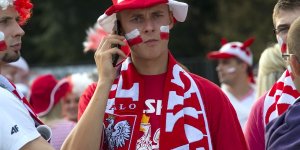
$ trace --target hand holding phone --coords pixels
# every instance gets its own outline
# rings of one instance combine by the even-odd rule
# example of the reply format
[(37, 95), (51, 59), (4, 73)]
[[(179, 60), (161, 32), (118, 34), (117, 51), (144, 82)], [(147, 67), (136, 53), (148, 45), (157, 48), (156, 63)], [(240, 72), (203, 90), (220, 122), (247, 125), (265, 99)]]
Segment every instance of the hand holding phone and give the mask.
[[(116, 20), (115, 23), (113, 30), (115, 34), (120, 35), (120, 24), (119, 20)], [(119, 55), (118, 54), (114, 54), (112, 57), (113, 65), (115, 67), (119, 58)], [(112, 47), (116, 47), (120, 49), (122, 47), (118, 44), (113, 44)]]

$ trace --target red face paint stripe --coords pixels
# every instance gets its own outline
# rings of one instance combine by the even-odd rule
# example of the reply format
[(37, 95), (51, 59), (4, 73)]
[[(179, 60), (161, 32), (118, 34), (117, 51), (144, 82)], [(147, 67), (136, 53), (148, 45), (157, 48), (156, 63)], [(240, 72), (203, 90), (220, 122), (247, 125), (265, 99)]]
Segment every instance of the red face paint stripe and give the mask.
[(7, 45), (6, 45), (5, 41), (0, 41), (0, 51), (3, 51), (7, 49)]

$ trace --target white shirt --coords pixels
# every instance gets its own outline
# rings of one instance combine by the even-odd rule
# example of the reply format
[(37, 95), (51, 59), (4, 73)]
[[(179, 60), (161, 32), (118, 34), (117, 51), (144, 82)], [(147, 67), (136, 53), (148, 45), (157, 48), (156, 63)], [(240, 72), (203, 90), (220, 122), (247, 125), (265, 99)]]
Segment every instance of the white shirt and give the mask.
[(222, 84), (221, 87), (222, 90), (226, 95), (230, 101), (234, 108), (237, 114), (238, 118), (239, 121), (242, 128), (244, 128), (244, 126), (248, 118), (249, 114), (251, 110), (251, 108), (255, 100), (256, 93), (255, 86), (251, 84), (252, 92), (241, 100), (238, 100), (233, 94), (228, 91), (228, 87), (226, 85)]
[(31, 117), (28, 111), (21, 100), (16, 97), (11, 93), (7, 90), (1, 87), (0, 88), (0, 149), (3, 150), (16, 150), (21, 148), (26, 144), (31, 141), (39, 137), (40, 135), (36, 129), (34, 121)]

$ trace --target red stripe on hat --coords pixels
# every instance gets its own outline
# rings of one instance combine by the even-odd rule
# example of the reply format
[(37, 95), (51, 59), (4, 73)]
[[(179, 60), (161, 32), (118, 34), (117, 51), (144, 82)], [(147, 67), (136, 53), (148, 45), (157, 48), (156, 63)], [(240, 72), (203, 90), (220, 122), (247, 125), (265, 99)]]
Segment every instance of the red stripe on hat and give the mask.
[(0, 41), (0, 51), (3, 51), (7, 49), (7, 45), (6, 45), (5, 41)]
[(143, 42), (143, 38), (142, 40), (140, 33), (138, 29), (136, 29), (130, 32), (125, 35), (127, 41), (130, 47), (131, 46), (136, 45), (141, 43)]

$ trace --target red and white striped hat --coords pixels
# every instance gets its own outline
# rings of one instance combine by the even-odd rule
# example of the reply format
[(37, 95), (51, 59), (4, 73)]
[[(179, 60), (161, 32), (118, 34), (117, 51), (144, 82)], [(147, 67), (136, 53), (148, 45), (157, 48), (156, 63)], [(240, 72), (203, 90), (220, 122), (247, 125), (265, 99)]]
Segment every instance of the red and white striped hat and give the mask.
[(116, 13), (124, 10), (131, 9), (138, 9), (151, 7), (160, 4), (168, 4), (170, 9), (173, 13), (173, 16), (176, 21), (183, 22), (185, 21), (187, 14), (188, 10), (188, 6), (186, 3), (180, 2), (173, 0), (113, 0), (113, 5), (106, 10), (105, 13), (98, 18), (98, 23), (103, 27), (106, 32), (111, 33), (116, 19)]

